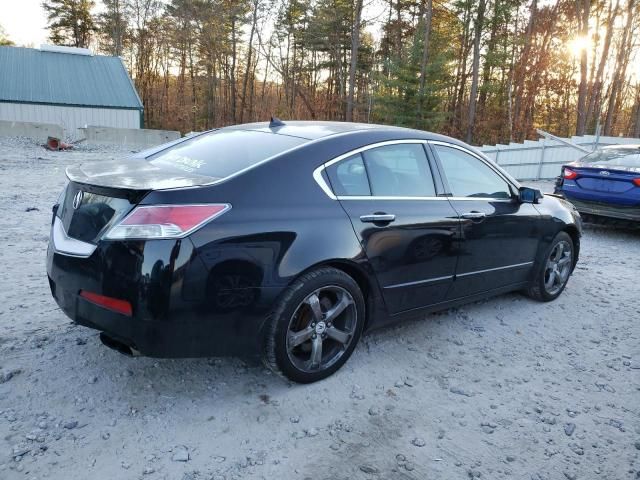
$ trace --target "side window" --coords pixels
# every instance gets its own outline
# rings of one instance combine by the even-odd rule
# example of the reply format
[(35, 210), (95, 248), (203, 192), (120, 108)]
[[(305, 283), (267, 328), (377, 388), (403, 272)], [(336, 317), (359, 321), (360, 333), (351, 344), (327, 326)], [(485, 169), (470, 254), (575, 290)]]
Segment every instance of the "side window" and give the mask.
[(436, 195), (433, 179), (423, 145), (414, 143), (406, 143), (383, 146), (367, 150), (362, 153), (365, 163), (373, 196), (396, 196), (419, 197), (430, 197)]
[(328, 167), (326, 171), (335, 195), (342, 196), (369, 196), (371, 193), (366, 171), (361, 154), (356, 154)]
[(432, 145), (437, 153), (441, 163), (452, 194), (457, 197), (478, 197), (501, 198), (510, 198), (511, 194), (508, 183), (489, 167), (477, 158), (463, 151), (453, 148), (440, 145)]

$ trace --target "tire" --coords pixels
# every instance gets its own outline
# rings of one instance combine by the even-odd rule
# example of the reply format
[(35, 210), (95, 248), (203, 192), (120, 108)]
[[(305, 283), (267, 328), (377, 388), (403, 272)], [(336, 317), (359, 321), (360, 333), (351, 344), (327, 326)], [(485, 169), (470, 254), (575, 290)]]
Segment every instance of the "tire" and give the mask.
[(323, 267), (311, 271), (301, 276), (289, 286), (281, 296), (272, 312), (268, 317), (262, 357), (265, 365), (273, 371), (296, 383), (311, 383), (325, 378), (333, 374), (348, 360), (356, 346), (362, 332), (365, 321), (365, 299), (356, 281), (341, 270), (329, 267)]
[[(574, 266), (575, 260), (575, 247), (572, 239), (569, 234), (563, 231), (558, 233), (542, 256), (537, 260), (535, 268), (535, 275), (530, 285), (526, 290), (526, 294), (530, 297), (536, 300), (545, 302), (552, 301), (559, 297), (565, 288)], [(561, 248), (560, 258), (557, 256)], [(555, 262), (555, 270), (552, 268)], [(550, 278), (553, 273), (553, 280)]]

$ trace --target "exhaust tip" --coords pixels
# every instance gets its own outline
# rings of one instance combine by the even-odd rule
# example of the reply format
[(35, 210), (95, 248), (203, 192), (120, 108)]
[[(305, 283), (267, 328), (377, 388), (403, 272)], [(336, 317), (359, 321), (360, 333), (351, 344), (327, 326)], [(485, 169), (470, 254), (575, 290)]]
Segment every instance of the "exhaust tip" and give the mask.
[(106, 346), (111, 349), (130, 357), (140, 356), (140, 352), (136, 350), (132, 347), (118, 340), (117, 340), (103, 332), (100, 332), (100, 341)]

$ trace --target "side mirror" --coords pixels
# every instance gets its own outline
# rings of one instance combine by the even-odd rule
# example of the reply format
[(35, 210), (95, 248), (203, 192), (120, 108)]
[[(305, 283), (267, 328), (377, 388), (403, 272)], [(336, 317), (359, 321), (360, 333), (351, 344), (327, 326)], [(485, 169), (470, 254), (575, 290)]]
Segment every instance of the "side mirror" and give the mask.
[(540, 190), (527, 187), (520, 187), (519, 192), (519, 198), (520, 202), (524, 203), (528, 203), (537, 204), (542, 197), (543, 199), (543, 195)]

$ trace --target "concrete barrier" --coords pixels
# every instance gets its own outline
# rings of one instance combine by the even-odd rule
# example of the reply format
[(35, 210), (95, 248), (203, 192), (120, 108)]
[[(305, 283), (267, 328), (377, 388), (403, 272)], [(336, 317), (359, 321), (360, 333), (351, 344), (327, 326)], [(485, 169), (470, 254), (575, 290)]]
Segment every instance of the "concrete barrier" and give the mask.
[(159, 145), (180, 138), (180, 133), (176, 131), (145, 129), (133, 129), (91, 126), (79, 129), (87, 143), (115, 144), (119, 145), (141, 147), (149, 147)]
[(63, 138), (63, 130), (62, 126), (53, 124), (28, 122), (18, 122), (14, 121), (0, 120), (0, 136), (22, 136), (32, 138), (35, 140), (45, 142), (49, 136), (59, 138)]

